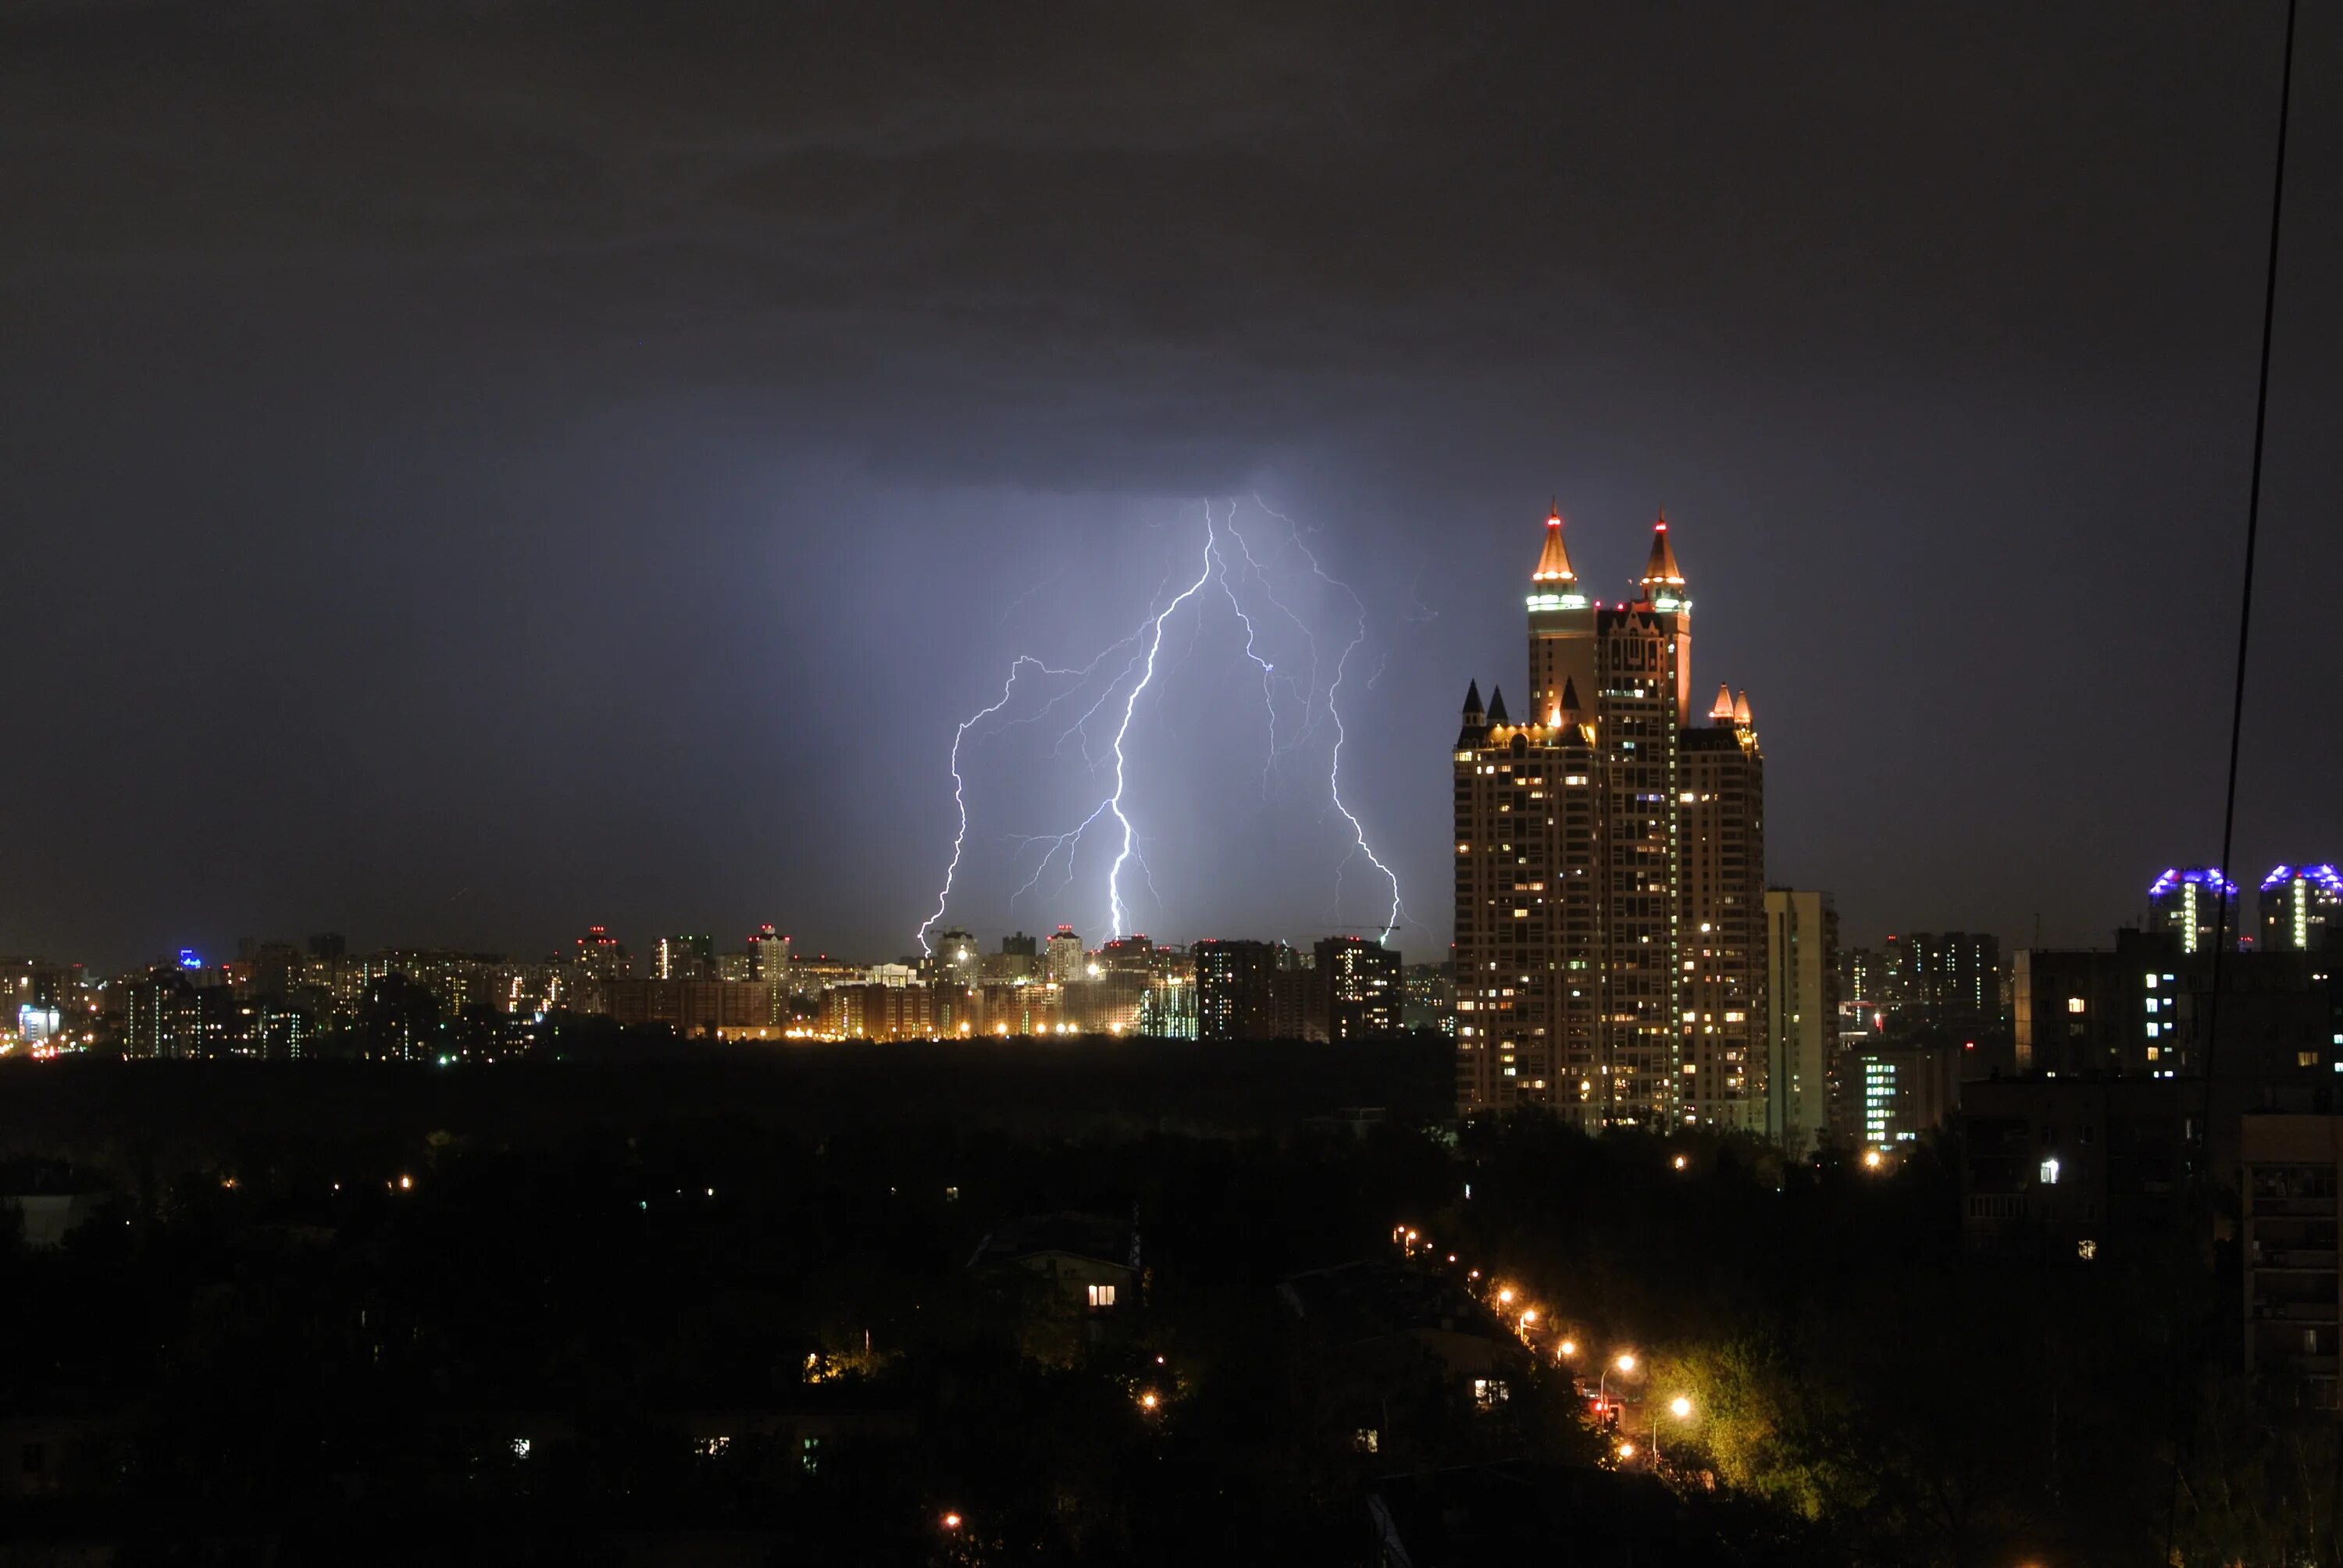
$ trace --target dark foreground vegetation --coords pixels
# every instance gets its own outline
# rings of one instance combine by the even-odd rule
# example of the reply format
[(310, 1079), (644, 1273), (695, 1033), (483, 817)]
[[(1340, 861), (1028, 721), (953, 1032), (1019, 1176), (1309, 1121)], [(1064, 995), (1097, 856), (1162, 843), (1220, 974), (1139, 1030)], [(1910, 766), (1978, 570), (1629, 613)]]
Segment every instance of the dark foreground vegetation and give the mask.
[[(2205, 1350), (2221, 1312), (2218, 1264), (2183, 1233), (2076, 1267), (1988, 1262), (1964, 1255), (1946, 1165), (1925, 1150), (1894, 1171), (1783, 1165), (1746, 1144), (1579, 1138), (1537, 1123), (1445, 1133), (1422, 1116), (1337, 1119), (1340, 1106), (1409, 1101), (1427, 1070), (1418, 1047), (1329, 1067), (1323, 1052), (1052, 1057), (1001, 1058), (1019, 1092), (989, 1093), (939, 1054), (872, 1048), (822, 1066), (428, 1068), (62, 1063), (0, 1074), (9, 1192), (70, 1198), (70, 1227), (0, 1242), (0, 1517), (9, 1563), (1378, 1563), (1381, 1521), (1413, 1530), (1417, 1561), (1493, 1562), (1536, 1541), (1469, 1533), (1427, 1548), (1414, 1520), (1459, 1520), (1460, 1483), (1554, 1500), (1545, 1522), (1611, 1563), (2044, 1564), (2163, 1561), (2167, 1529), (2187, 1564), (2330, 1562), (2338, 1460), (2331, 1422), (2260, 1408)], [(1003, 1241), (1080, 1222), (1117, 1238), (1068, 1264), (1122, 1283), (1106, 1306)], [(1601, 1378), (1624, 1406), (1600, 1419), (1584, 1396), (1625, 1349), (1636, 1371)]]

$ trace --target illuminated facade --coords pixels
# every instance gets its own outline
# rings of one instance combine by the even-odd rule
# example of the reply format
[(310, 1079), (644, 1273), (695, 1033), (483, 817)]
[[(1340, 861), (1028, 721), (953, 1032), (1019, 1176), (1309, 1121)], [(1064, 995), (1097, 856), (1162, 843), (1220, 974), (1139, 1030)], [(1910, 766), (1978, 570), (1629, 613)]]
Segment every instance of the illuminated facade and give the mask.
[(1339, 1042), (1387, 1038), (1399, 1032), (1403, 995), (1401, 981), (1402, 966), (1399, 953), (1369, 938), (1338, 935), (1316, 942), (1310, 993), (1313, 1015), (1304, 1031), (1308, 1037)]
[(2260, 945), (2263, 950), (2320, 951), (2330, 948), (2343, 930), (2343, 876), (2332, 863), (2300, 867), (2279, 865), (2262, 880), (2258, 892), (2262, 930)]
[(1061, 984), (1082, 979), (1087, 960), (1081, 939), (1071, 926), (1061, 924), (1047, 940), (1044, 949), (1044, 974), (1049, 980)]
[(2217, 944), (2234, 948), (2239, 932), (2236, 915), (2237, 886), (2217, 868), (2169, 869), (2157, 877), (2148, 890), (2149, 929), (2177, 935), (2183, 954), (2211, 952)]
[(1585, 1125), (1704, 1123), (1761, 1131), (1765, 1124), (1765, 982), (1763, 763), (1747, 694), (1722, 690), (1697, 729), (1692, 710), (1690, 599), (1664, 517), (1657, 522), (1636, 601), (1604, 605), (1585, 594), (1569, 560), (1559, 514), (1550, 517), (1529, 596), (1529, 712), (1515, 723), (1497, 691), (1484, 708), (1474, 682), (1453, 750), (1458, 1102), (1461, 1113), (1544, 1105)]

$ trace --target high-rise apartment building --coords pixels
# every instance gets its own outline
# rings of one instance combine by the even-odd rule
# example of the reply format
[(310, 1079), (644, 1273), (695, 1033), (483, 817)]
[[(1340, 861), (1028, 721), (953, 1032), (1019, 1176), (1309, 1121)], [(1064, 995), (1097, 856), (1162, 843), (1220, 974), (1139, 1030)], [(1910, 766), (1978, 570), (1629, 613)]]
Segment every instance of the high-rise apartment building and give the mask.
[(1802, 1159), (1830, 1127), (1831, 1064), (1839, 1044), (1835, 910), (1827, 892), (1771, 888), (1765, 894), (1766, 978), (1765, 1134)]
[(1529, 589), (1529, 710), (1515, 723), (1497, 690), (1484, 708), (1474, 681), (1453, 751), (1458, 1098), (1460, 1112), (1544, 1105), (1585, 1125), (1712, 1123), (1756, 1131), (1764, 1126), (1765, 963), (1762, 758), (1747, 694), (1721, 689), (1702, 727), (1693, 723), (1688, 588), (1661, 518), (1634, 602), (1604, 604), (1588, 596), (1569, 561), (1559, 513), (1550, 517)]
[(746, 948), (752, 959), (750, 978), (770, 985), (785, 987), (789, 981), (793, 941), (788, 934), (778, 933), (773, 924), (764, 923), (747, 939)]
[(1342, 1042), (1389, 1037), (1399, 1032), (1403, 998), (1401, 955), (1371, 938), (1337, 936), (1322, 939), (1314, 946), (1313, 985), (1311, 990), (1312, 1019), (1305, 1031), (1310, 1037)]
[(1276, 951), (1270, 942), (1242, 940), (1204, 940), (1192, 944), (1195, 960), (1199, 1038), (1216, 1040), (1268, 1040), (1279, 1035)]
[(701, 978), (714, 964), (712, 940), (709, 935), (687, 935), (659, 936), (653, 943), (651, 979), (662, 980), (679, 980)]
[(1998, 938), (1990, 934), (1956, 932), (1915, 932), (1902, 939), (1906, 1001), (1936, 1013), (1998, 1014), (2000, 1008), (2000, 950)]
[(981, 956), (978, 940), (971, 932), (955, 928), (940, 931), (934, 942), (932, 951), (921, 967), (934, 981), (964, 987), (976, 985), (980, 978)]
[(2298, 866), (2278, 865), (2262, 881), (2258, 893), (2262, 931), (2260, 944), (2263, 950), (2317, 951), (2343, 942), (2343, 876), (2333, 864)]
[(1086, 964), (1086, 954), (1079, 936), (1071, 926), (1061, 924), (1045, 942), (1044, 972), (1047, 980), (1053, 983), (1065, 984), (1082, 979)]
[(2216, 868), (2193, 867), (2168, 869), (2157, 878), (2148, 891), (2149, 930), (2177, 935), (2183, 953), (2210, 952), (2217, 943), (2234, 949), (2240, 930), (2236, 916), (2237, 885)]

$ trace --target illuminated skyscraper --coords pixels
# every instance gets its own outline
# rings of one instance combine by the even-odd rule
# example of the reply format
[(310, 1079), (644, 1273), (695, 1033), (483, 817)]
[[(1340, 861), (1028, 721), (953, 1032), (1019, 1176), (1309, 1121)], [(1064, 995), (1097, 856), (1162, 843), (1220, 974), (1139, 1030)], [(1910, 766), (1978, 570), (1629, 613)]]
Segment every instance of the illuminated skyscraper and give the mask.
[(1391, 1037), (1399, 1031), (1403, 1001), (1400, 954), (1371, 938), (1338, 935), (1320, 940), (1314, 946), (1313, 984), (1309, 993), (1312, 1016), (1304, 1027), (1307, 1036), (1340, 1042)]
[(1586, 1125), (1710, 1123), (1756, 1131), (1764, 1129), (1765, 981), (1763, 765), (1748, 696), (1723, 689), (1698, 729), (1692, 711), (1690, 599), (1664, 518), (1658, 520), (1635, 601), (1604, 605), (1584, 592), (1567, 555), (1560, 515), (1550, 516), (1529, 592), (1529, 712), (1516, 724), (1496, 691), (1484, 709), (1474, 682), (1453, 750), (1458, 1099), (1462, 1112), (1544, 1104)]
[(663, 980), (678, 980), (700, 978), (713, 964), (712, 939), (704, 935), (672, 935), (656, 938), (653, 948), (651, 978)]
[(790, 936), (778, 932), (771, 923), (764, 923), (748, 938), (746, 947), (752, 959), (750, 978), (771, 985), (785, 986), (789, 982), (792, 943)]
[(2294, 867), (2280, 864), (2261, 881), (2258, 899), (2262, 932), (2260, 944), (2263, 950), (2322, 950), (2339, 941), (2338, 932), (2343, 932), (2343, 877), (2333, 864)]
[(2238, 889), (2217, 868), (2193, 867), (2166, 869), (2148, 890), (2150, 930), (2170, 932), (2178, 938), (2183, 954), (2212, 951), (2217, 941), (2233, 949), (2240, 933), (2235, 908)]
[(932, 953), (922, 967), (930, 970), (930, 978), (937, 982), (966, 987), (976, 985), (980, 978), (981, 956), (978, 940), (972, 932), (955, 928), (943, 930), (936, 936)]
[(1205, 940), (1194, 943), (1199, 1038), (1218, 1040), (1273, 1039), (1282, 1031), (1277, 1002), (1279, 972), (1275, 947), (1265, 941), (1237, 940)]
[(606, 926), (591, 925), (576, 942), (576, 960), (578, 970), (587, 979), (605, 982), (625, 978), (630, 973), (630, 963), (626, 950), (608, 931)]
[(1047, 940), (1045, 946), (1044, 973), (1050, 981), (1063, 984), (1082, 979), (1086, 964), (1086, 955), (1080, 938), (1071, 926), (1061, 924)]

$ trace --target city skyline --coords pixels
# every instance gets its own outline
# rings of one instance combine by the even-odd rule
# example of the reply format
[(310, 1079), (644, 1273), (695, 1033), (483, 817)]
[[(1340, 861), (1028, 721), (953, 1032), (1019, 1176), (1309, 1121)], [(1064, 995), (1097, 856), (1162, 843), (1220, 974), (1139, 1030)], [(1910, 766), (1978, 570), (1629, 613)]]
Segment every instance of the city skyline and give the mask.
[[(588, 916), (636, 930), (820, 920), (829, 945), (891, 952), (929, 908), (952, 832), (949, 742), (1020, 652), (1076, 665), (1130, 629), (1190, 555), (1203, 501), (1262, 497), (1366, 605), (1345, 794), (1409, 890), (1442, 885), (1440, 745), (1460, 670), (1505, 668), (1519, 527), (1558, 495), (1591, 585), (1624, 589), (1657, 509), (1700, 536), (1704, 625), (1765, 701), (1773, 862), (1794, 885), (1831, 889), (1850, 932), (1909, 922), (2076, 942), (2131, 912), (2143, 872), (2218, 858), (2218, 748), (2146, 739), (2221, 709), (2249, 422), (2276, 17), (2137, 16), (2119, 53), (2087, 17), (1945, 15), (1911, 32), (1859, 5), (1785, 18), (1515, 17), (1470, 49), (1431, 17), (1320, 36), (1242, 16), (939, 26), (929, 45), (981, 49), (987, 71), (934, 71), (852, 19), (835, 35), (778, 16), (749, 38), (676, 21), (674, 75), (639, 76), (635, 31), (514, 26), (490, 54), (541, 63), (537, 109), (519, 118), (470, 25), (438, 14), (395, 29), (354, 13), (175, 20), (168, 92), (154, 91), (142, 12), (29, 5), (7, 16), (0, 79), (53, 156), (18, 194), (0, 292), (22, 723), (0, 798), (0, 945), (132, 959), (250, 931), (329, 924), (389, 940), (535, 947)], [(2336, 125), (2312, 73), (2297, 117), (2304, 193), (2287, 232), (2236, 859), (2267, 866), (2326, 841), (2342, 736), (2318, 723), (2343, 541), (2318, 521), (2343, 477), (2309, 437), (2334, 410), (2332, 271)], [(1343, 841), (1301, 788), (1260, 805), (1256, 669), (1212, 627), (1151, 732), (1161, 791), (1141, 802), (1170, 912), (1138, 907), (1138, 926), (1291, 932), (1365, 925), (1331, 886)], [(1059, 831), (1051, 771), (991, 759), (992, 833)], [(965, 908), (971, 920), (1097, 923), (1098, 897), (1005, 912), (1018, 878)], [(1406, 942), (1445, 942), (1437, 896)]]

